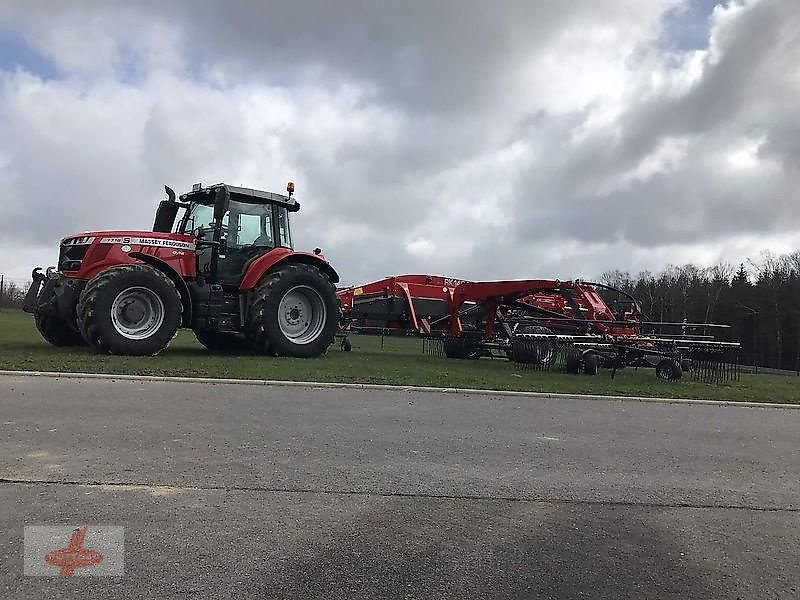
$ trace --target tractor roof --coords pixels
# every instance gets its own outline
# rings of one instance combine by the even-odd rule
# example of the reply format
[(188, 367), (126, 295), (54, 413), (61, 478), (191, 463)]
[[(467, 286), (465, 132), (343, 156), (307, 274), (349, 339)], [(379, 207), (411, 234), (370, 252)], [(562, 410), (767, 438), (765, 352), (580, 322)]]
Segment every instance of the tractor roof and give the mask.
[(276, 204), (284, 207), (293, 212), (298, 211), (300, 207), (299, 202), (291, 197), (271, 192), (233, 186), (221, 183), (206, 187), (202, 187), (200, 183), (195, 185), (192, 191), (181, 195), (180, 200), (188, 202), (197, 202), (204, 203), (208, 201), (208, 197), (212, 197), (218, 189), (223, 188), (227, 189), (232, 200), (243, 202), (263, 204), (267, 203)]

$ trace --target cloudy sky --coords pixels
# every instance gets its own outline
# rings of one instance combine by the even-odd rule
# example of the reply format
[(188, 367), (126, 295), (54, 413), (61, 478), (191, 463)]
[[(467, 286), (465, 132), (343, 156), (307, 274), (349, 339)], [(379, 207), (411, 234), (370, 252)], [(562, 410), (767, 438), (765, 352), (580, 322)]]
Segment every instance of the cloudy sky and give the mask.
[(347, 283), (407, 272), (427, 272), (471, 278), (594, 277), (607, 269), (656, 270), (670, 263), (735, 261), (767, 251), (795, 251), (800, 245), (800, 3), (796, 0), (615, 0), (419, 1), (313, 0), (129, 2), (2, 0), (0, 18), (0, 272), (24, 278), (32, 266), (54, 264), (61, 236), (88, 229), (148, 228), (165, 182), (181, 192), (196, 182), (225, 182), (278, 191), (294, 179), (302, 206), (293, 224), (298, 248), (321, 247)]

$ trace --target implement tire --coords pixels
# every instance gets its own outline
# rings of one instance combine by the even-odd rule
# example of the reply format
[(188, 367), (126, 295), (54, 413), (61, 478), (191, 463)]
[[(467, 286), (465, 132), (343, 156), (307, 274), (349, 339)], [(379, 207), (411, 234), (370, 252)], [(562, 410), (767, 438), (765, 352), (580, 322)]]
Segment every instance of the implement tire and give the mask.
[(443, 350), (446, 357), (449, 358), (475, 360), (479, 359), (483, 354), (480, 344), (483, 336), (482, 332), (475, 329), (473, 325), (469, 324), (465, 324), (462, 333), (458, 336), (446, 336), (443, 340)]
[(531, 339), (523, 337), (526, 334), (533, 334), (552, 335), (553, 331), (546, 327), (540, 326), (525, 326), (519, 332), (520, 336), (514, 335), (511, 341), (514, 360), (519, 363), (546, 366), (554, 362), (556, 358), (556, 346), (552, 340), (548, 339)]
[(249, 305), (245, 335), (257, 352), (285, 356), (308, 358), (317, 357), (325, 353), (333, 342), (339, 321), (339, 305), (334, 284), (316, 266), (303, 263), (291, 263), (264, 275), (255, 288)]
[(567, 353), (565, 357), (565, 371), (570, 374), (579, 374), (581, 370), (581, 355), (580, 351), (575, 349), (570, 349)]
[(681, 379), (683, 371), (678, 361), (668, 358), (664, 358), (656, 366), (656, 377), (665, 381), (677, 381)]
[(443, 349), (444, 353), (447, 358), (462, 359), (466, 359), (470, 358), (470, 346), (467, 341), (463, 336), (447, 336), (443, 342)]
[(90, 280), (82, 292), (78, 303), (77, 312), (78, 325), (83, 337), (97, 352), (124, 355), (155, 355), (164, 349), (174, 337), (181, 323), (183, 307), (179, 293), (173, 281), (164, 273), (148, 265), (124, 265), (108, 269)]
[(39, 332), (44, 339), (53, 346), (62, 347), (71, 347), (86, 346), (87, 344), (79, 332), (70, 327), (66, 321), (55, 315), (36, 310), (34, 314), (34, 319), (36, 327)]
[(600, 361), (599, 356), (593, 352), (586, 352), (583, 357), (583, 372), (588, 375), (597, 375), (598, 373)]

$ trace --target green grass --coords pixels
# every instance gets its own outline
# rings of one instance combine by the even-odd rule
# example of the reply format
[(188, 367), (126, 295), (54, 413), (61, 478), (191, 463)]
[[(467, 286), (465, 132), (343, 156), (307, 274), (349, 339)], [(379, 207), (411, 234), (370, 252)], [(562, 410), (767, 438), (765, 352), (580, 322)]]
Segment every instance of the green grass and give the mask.
[(353, 351), (345, 354), (334, 345), (325, 357), (317, 359), (278, 358), (261, 356), (229, 356), (212, 354), (197, 343), (191, 331), (181, 331), (168, 349), (156, 357), (132, 357), (97, 355), (84, 348), (55, 348), (43, 341), (35, 328), (32, 317), (19, 311), (6, 309), (0, 312), (0, 369), (99, 373), (336, 382), (372, 383), (550, 392), (659, 397), (674, 397), (744, 401), (800, 403), (800, 380), (790, 376), (766, 375), (742, 375), (741, 381), (715, 385), (692, 381), (687, 378), (673, 384), (657, 380), (652, 369), (625, 369), (612, 380), (607, 370), (595, 377), (519, 369), (504, 359), (464, 361), (422, 355), (420, 340), (411, 338), (386, 338), (384, 350), (379, 337), (352, 335)]

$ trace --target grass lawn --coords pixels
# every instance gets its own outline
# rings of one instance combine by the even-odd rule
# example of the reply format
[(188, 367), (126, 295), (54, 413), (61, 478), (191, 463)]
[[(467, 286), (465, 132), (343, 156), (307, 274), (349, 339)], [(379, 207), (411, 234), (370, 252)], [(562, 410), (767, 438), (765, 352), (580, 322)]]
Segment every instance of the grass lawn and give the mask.
[(742, 375), (741, 381), (717, 385), (695, 382), (687, 378), (673, 384), (657, 380), (652, 369), (625, 369), (612, 380), (609, 372), (603, 371), (597, 376), (575, 375), (519, 369), (504, 359), (464, 361), (422, 355), (420, 339), (410, 338), (385, 338), (385, 348), (381, 349), (380, 337), (352, 336), (353, 350), (347, 354), (334, 345), (324, 357), (317, 359), (301, 359), (258, 356), (229, 356), (212, 354), (197, 343), (191, 331), (181, 331), (168, 349), (156, 357), (129, 357), (92, 354), (87, 348), (55, 348), (43, 341), (35, 328), (32, 317), (17, 310), (4, 309), (0, 314), (0, 369), (124, 374), (184, 376), (334, 382), (372, 383), (571, 393), (585, 393), (632, 396), (669, 397), (747, 401), (800, 403), (800, 379), (790, 376), (768, 375)]

